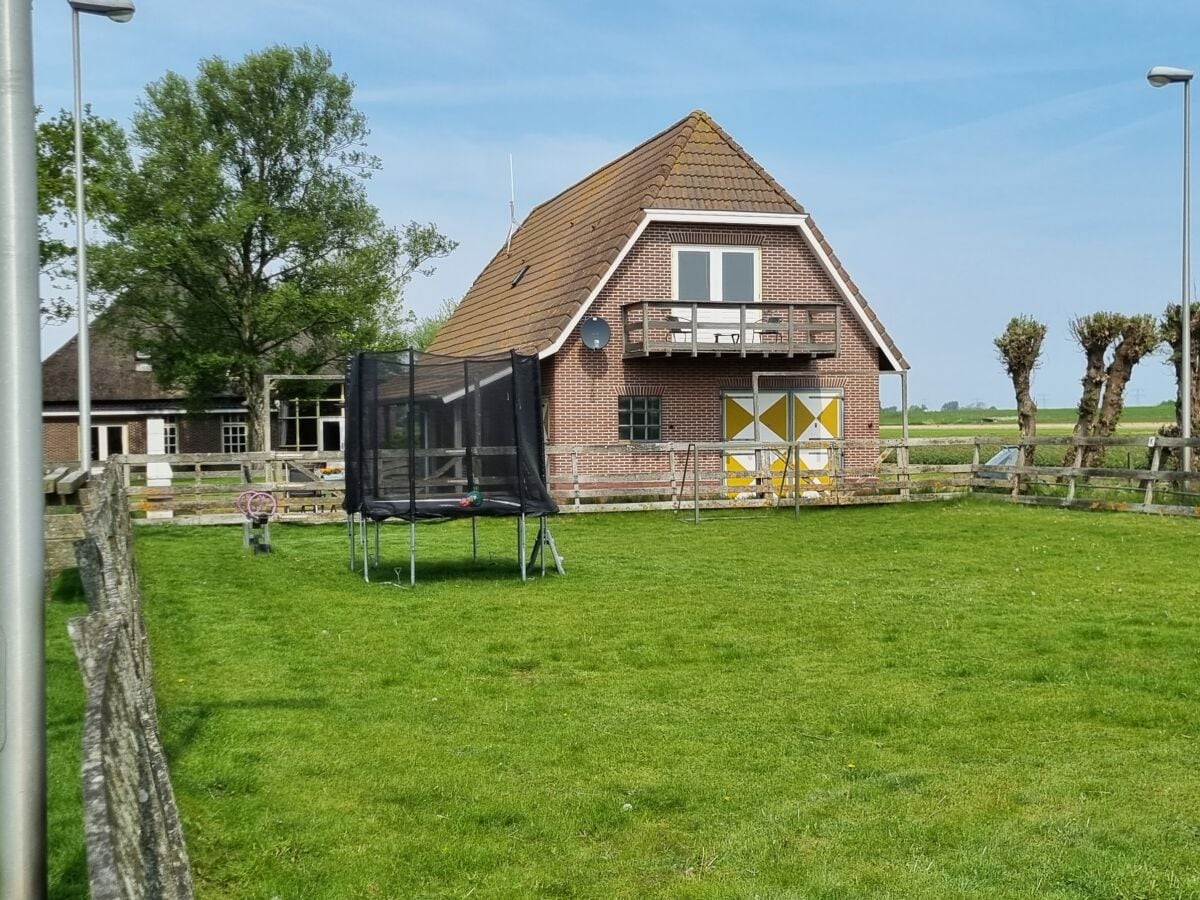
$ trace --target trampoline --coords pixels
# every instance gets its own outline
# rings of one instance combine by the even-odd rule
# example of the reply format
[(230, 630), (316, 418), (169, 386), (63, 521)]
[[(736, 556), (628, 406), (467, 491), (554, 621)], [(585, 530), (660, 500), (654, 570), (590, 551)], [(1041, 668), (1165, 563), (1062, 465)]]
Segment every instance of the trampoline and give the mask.
[[(544, 572), (548, 548), (559, 573), (562, 566), (546, 518), (558, 511), (547, 487), (539, 360), (516, 352), (480, 357), (450, 357), (408, 350), (397, 352), (359, 352), (349, 360), (346, 388), (345, 498), (352, 570), (357, 568), (356, 547), (361, 546), (364, 578), (369, 580), (371, 563), (369, 528), (375, 528), (375, 562), (379, 562), (380, 524), (392, 518), (410, 523), (410, 584), (416, 581), (416, 523), (471, 518), (473, 557), (478, 558), (477, 521), (478, 517), (514, 517), (517, 521), (521, 578), (540, 554)], [(539, 518), (539, 530), (531, 558), (526, 562), (526, 521), (531, 516)]]

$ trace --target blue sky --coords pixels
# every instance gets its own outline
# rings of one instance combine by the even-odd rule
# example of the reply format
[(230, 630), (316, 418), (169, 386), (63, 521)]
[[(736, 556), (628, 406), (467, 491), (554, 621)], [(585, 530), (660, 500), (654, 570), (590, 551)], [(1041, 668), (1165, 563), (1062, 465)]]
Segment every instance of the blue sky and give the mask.
[[(948, 400), (1011, 403), (1011, 389), (990, 344), (1012, 314), (1031, 313), (1050, 327), (1034, 394), (1046, 405), (1074, 405), (1083, 363), (1066, 330), (1069, 317), (1101, 309), (1157, 312), (1179, 297), (1182, 90), (1150, 88), (1143, 77), (1152, 64), (1198, 67), (1200, 9), (1193, 4), (1057, 0), (792, 2), (483, 3), (281, 0), (139, 0), (137, 17), (127, 26), (90, 18), (83, 22), (85, 96), (98, 113), (126, 122), (145, 85), (170, 69), (190, 75), (205, 56), (237, 57), (272, 43), (322, 45), (358, 86), (357, 99), (373, 126), (370, 147), (384, 162), (369, 191), (389, 222), (434, 221), (461, 245), (433, 278), (411, 286), (409, 305), (420, 313), (463, 293), (503, 239), (508, 217), (508, 153), (515, 157), (518, 215), (695, 108), (704, 108), (806, 206), (912, 363), (909, 400), (937, 406)], [(66, 2), (34, 2), (38, 102), (51, 110), (71, 104), (70, 26)], [(1173, 380), (1164, 362), (1154, 358), (1136, 372), (1128, 400), (1148, 403), (1174, 395)], [(56, 347), (74, 330), (47, 328), (43, 349)], [(898, 396), (885, 379), (885, 403)]]

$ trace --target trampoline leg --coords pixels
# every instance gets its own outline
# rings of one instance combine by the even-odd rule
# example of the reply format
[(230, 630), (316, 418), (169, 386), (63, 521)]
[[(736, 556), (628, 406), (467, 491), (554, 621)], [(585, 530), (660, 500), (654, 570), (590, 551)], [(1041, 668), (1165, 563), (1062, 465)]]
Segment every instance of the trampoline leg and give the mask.
[(526, 518), (525, 514), (521, 514), (518, 523), (518, 551), (520, 562), (520, 567), (521, 581), (524, 583), (527, 579), (527, 570), (525, 553), (526, 531)]
[(380, 541), (381, 523), (378, 521), (375, 522), (375, 562), (378, 567), (381, 561), (381, 548)]
[(538, 549), (541, 559), (541, 576), (544, 578), (546, 574), (546, 552), (547, 520), (546, 516), (542, 516), (540, 520), (538, 539), (539, 545)]
[(360, 527), (362, 544), (362, 552), (364, 563), (364, 581), (369, 584), (369, 575), (370, 561), (368, 539), (368, 535), (369, 527), (364, 515), (360, 523)]
[(355, 570), (355, 548), (354, 544), (355, 538), (353, 524), (353, 514), (347, 514), (347, 526), (349, 541), (349, 564), (351, 573)]
[(477, 523), (477, 517), (473, 516), (471, 520), (472, 532), (473, 561), (478, 563), (478, 546)]
[(415, 586), (416, 580), (416, 571), (415, 567), (416, 555), (416, 522), (414, 517), (410, 523), (410, 586)]

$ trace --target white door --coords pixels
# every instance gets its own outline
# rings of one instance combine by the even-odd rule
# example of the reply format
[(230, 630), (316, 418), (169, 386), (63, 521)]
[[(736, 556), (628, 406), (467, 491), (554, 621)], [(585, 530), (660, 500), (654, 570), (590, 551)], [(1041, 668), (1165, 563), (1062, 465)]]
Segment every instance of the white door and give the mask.
[(127, 431), (127, 425), (93, 425), (91, 429), (92, 435), (92, 445), (91, 454), (93, 462), (103, 461), (114, 455), (124, 454), (128, 452)]

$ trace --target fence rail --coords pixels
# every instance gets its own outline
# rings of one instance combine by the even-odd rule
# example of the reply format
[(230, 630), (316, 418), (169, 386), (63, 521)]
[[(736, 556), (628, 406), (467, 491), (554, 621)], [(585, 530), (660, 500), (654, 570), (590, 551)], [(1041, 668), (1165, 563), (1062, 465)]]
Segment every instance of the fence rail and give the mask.
[[(1124, 509), (1172, 514), (1200, 515), (1200, 477), (1177, 469), (1183, 439), (1154, 436), (1121, 436), (1108, 438), (1040, 437), (1016, 440), (984, 436), (839, 441), (562, 444), (547, 447), (548, 482), (564, 513), (633, 509), (690, 509), (749, 506), (843, 505), (943, 498), (971, 492), (1032, 504)], [(333, 521), (341, 519), (343, 461), (339, 453), (278, 452), (115, 457), (134, 517), (138, 521), (204, 524), (241, 521), (233, 501), (248, 488), (273, 493), (284, 521)], [(461, 477), (434, 468), (421, 481), (448, 491), (462, 488)], [(1006, 465), (988, 463), (1002, 447), (1016, 447), (1017, 458)], [(431, 458), (451, 454), (447, 449), (430, 448), (420, 453)], [(156, 478), (164, 463), (170, 466), (170, 478)]]
[[(1043, 437), (1008, 440), (984, 435), (968, 437), (780, 442), (679, 442), (652, 444), (552, 444), (546, 448), (548, 482), (564, 513), (632, 509), (693, 509), (764, 505), (841, 505), (950, 497), (967, 493), (983, 493), (1024, 503), (1161, 512), (1172, 515), (1200, 515), (1200, 477), (1177, 469), (1183, 439), (1149, 436), (1099, 438)], [(283, 521), (338, 521), (342, 516), (342, 457), (334, 452), (274, 452), (235, 455), (207, 454), (115, 457), (134, 517), (139, 521), (207, 524), (241, 521), (233, 503), (243, 490), (274, 493)], [(453, 473), (435, 473), (424, 481), (452, 491), (457, 483)], [(1002, 446), (1014, 446), (1017, 458), (1007, 464), (988, 464)], [(162, 462), (170, 466), (170, 479), (150, 477), (162, 473)], [(425, 456), (447, 455), (448, 449), (427, 449)], [(1189, 442), (1200, 450), (1200, 438)]]

